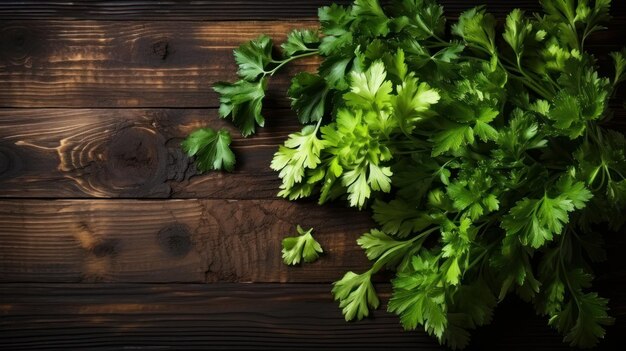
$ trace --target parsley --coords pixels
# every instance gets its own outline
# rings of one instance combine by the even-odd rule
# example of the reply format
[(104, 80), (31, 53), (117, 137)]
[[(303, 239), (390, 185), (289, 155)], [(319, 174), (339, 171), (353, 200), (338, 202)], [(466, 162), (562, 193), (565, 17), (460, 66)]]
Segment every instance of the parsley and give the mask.
[(306, 231), (298, 225), (297, 230), (299, 236), (284, 238), (282, 242), (282, 255), (284, 263), (288, 265), (296, 265), (303, 261), (308, 263), (316, 260), (323, 251), (321, 245), (313, 238), (312, 233), (313, 229), (312, 228)]
[(223, 129), (217, 132), (210, 128), (202, 128), (191, 133), (181, 145), (183, 149), (190, 157), (196, 155), (196, 165), (200, 171), (217, 170), (223, 169), (230, 172), (234, 169), (235, 163), (235, 156), (230, 149), (231, 137), (227, 130)]
[[(377, 226), (356, 240), (373, 264), (365, 273), (347, 272), (331, 289), (347, 321), (364, 318), (380, 305), (371, 277), (382, 269), (395, 270), (388, 310), (397, 314), (404, 329), (421, 328), (455, 349), (469, 345), (470, 330), (490, 322), (497, 303), (513, 292), (526, 300), (573, 346), (592, 347), (605, 335), (604, 327), (612, 323), (606, 299), (593, 292), (591, 263), (605, 258), (599, 224), (606, 223), (614, 230), (624, 224), (626, 204), (626, 138), (618, 132), (607, 129), (604, 124), (611, 116), (607, 101), (626, 78), (626, 50), (610, 54), (616, 67), (612, 77), (600, 77), (594, 56), (585, 50), (586, 39), (603, 28), (609, 18), (610, 0), (540, 0), (544, 13), (529, 15), (516, 8), (499, 25), (483, 6), (469, 9), (448, 26), (443, 9), (435, 0), (392, 0), (383, 5), (376, 0), (355, 0), (352, 6), (333, 5), (319, 8), (320, 30), (296, 30), (288, 35), (278, 59), (273, 52), (271, 39), (264, 35), (234, 50), (240, 79), (233, 83), (218, 83), (214, 88), (220, 95), (220, 116), (232, 119), (246, 137), (263, 125), (262, 104), (269, 78), (287, 63), (311, 55), (321, 56), (319, 71), (296, 74), (287, 93), (303, 129), (290, 135), (274, 156), (271, 165), (282, 181), (278, 195), (292, 200), (309, 197), (317, 198), (320, 204), (336, 199), (358, 209), (371, 209)], [(205, 129), (192, 133), (182, 146), (191, 155), (196, 155), (200, 169), (231, 169), (234, 163), (227, 133)], [(308, 231), (298, 227), (299, 236), (283, 240), (283, 257), (286, 264), (314, 261), (323, 250)]]

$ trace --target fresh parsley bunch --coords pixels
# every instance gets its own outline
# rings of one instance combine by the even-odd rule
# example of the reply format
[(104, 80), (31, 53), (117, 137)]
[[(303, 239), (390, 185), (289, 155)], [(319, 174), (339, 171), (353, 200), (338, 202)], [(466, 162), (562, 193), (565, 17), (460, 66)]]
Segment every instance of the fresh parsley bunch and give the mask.
[[(599, 76), (595, 58), (585, 50), (586, 40), (609, 20), (610, 0), (542, 0), (543, 12), (529, 16), (520, 10), (511, 11), (501, 28), (482, 6), (465, 11), (453, 25), (447, 26), (443, 8), (433, 0), (396, 0), (383, 8), (376, 0), (357, 0), (349, 8), (335, 5), (318, 9), (322, 30), (294, 30), (282, 46), (282, 58), (272, 54), (272, 40), (264, 35), (234, 50), (241, 80), (234, 83), (218, 83), (214, 89), (221, 95), (220, 116), (232, 119), (246, 137), (263, 125), (262, 102), (269, 77), (291, 60), (317, 54), (323, 59), (317, 73), (302, 72), (294, 77), (288, 93), (304, 129), (289, 136), (270, 164), (282, 180), (279, 195), (292, 200), (315, 196), (320, 203), (345, 198), (350, 206), (370, 210), (379, 226), (357, 240), (373, 264), (367, 272), (349, 272), (334, 284), (333, 293), (347, 320), (363, 318), (380, 304), (370, 277), (382, 269), (396, 271), (388, 310), (397, 314), (406, 330), (420, 327), (455, 349), (468, 345), (470, 329), (489, 323), (496, 304), (512, 292), (529, 301), (573, 346), (588, 347), (595, 345), (613, 320), (608, 314), (607, 300), (591, 290), (591, 262), (603, 260), (602, 233), (595, 228), (605, 223), (614, 230), (623, 225), (626, 203), (626, 142), (623, 135), (605, 127), (612, 115), (606, 104), (620, 82), (626, 80), (626, 52), (614, 53), (615, 75), (609, 78)], [(199, 153), (200, 167), (218, 169), (221, 164), (233, 167), (226, 135), (214, 133), (192, 134), (183, 146), (192, 154)], [(303, 231), (283, 250), (290, 263), (300, 263), (304, 245), (310, 245), (305, 261), (316, 258), (321, 249), (309, 233)]]

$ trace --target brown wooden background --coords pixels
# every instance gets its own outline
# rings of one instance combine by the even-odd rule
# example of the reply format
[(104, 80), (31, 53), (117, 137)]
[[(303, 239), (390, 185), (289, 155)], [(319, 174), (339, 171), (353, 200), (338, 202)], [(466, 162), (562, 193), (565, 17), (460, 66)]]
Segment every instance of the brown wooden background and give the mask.
[[(298, 126), (284, 96), (288, 81), (287, 73), (273, 79), (265, 111), (268, 126), (251, 139), (235, 138), (234, 147), (239, 162), (235, 174), (215, 173), (199, 176), (177, 146), (183, 136), (202, 125), (234, 129), (216, 115), (217, 99), (211, 87), (215, 81), (235, 79), (232, 48), (264, 32), (280, 41), (291, 27), (315, 27), (316, 8), (331, 2), (322, 0), (262, 1), (97, 1), (0, 1), (0, 347), (4, 350), (39, 349), (150, 349), (225, 348), (261, 350), (330, 349), (380, 350), (385, 349), (443, 350), (423, 332), (402, 332), (397, 319), (380, 309), (369, 320), (346, 324), (330, 294), (330, 284), (348, 270), (363, 271), (369, 265), (354, 240), (371, 226), (367, 214), (346, 209), (341, 205), (321, 207), (306, 202), (292, 203), (274, 198), (279, 182), (268, 166), (275, 148)], [(498, 307), (493, 324), (475, 332), (471, 350), (567, 350), (560, 337), (528, 306), (512, 298)], [(626, 341), (626, 279), (625, 238), (609, 234), (609, 262), (598, 266), (597, 288), (611, 300), (612, 314), (618, 318), (600, 349), (616, 349)], [(316, 263), (289, 269), (280, 262), (280, 238), (292, 232), (296, 223), (313, 227), (327, 254)], [(602, 55), (626, 45), (626, 7), (623, 0), (614, 0), (614, 21), (608, 31), (594, 37), (588, 48), (598, 53), (603, 68), (607, 61)], [(512, 8), (537, 9), (537, 0), (441, 0), (451, 17), (474, 4), (486, 3), (500, 18)], [(314, 60), (291, 65), (290, 71), (316, 68)], [(614, 124), (624, 130), (626, 113), (618, 107)], [(380, 276), (379, 291), (386, 297), (389, 289)]]

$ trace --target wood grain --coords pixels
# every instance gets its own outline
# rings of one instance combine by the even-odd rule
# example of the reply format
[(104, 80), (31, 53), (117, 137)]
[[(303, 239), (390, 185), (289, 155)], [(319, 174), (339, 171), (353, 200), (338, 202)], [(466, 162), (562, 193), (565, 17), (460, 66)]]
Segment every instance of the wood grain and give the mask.
[[(345, 323), (329, 292), (330, 286), (326, 284), (289, 284), (285, 285), (265, 284), (155, 285), (145, 284), (1, 284), (0, 289), (0, 341), (7, 350), (69, 349), (163, 349), (310, 350), (446, 350), (422, 331), (403, 332), (396, 317), (385, 312), (385, 305), (373, 313), (374, 317), (355, 323)], [(482, 350), (539, 351), (570, 350), (555, 331), (549, 328), (543, 318), (535, 316), (528, 305), (513, 298), (504, 302), (496, 311), (493, 323), (474, 332), (472, 345), (466, 351)], [(612, 350), (623, 341), (626, 324), (618, 318), (618, 324), (609, 329), (607, 337), (599, 349)], [(376, 286), (385, 302), (389, 291), (388, 286)], [(625, 316), (625, 309), (612, 311), (620, 317)], [(624, 291), (614, 293), (624, 302)]]
[[(234, 79), (236, 69), (231, 50), (243, 42), (265, 33), (281, 41), (291, 28), (316, 27), (316, 21), (236, 22), (74, 21), (49, 20), (45, 21), (0, 21), (0, 107), (181, 107), (190, 108), (217, 107), (219, 99), (211, 87), (217, 81)], [(626, 21), (614, 22), (609, 31), (591, 38), (586, 48), (599, 54), (600, 65), (608, 67), (607, 53), (626, 46)], [(266, 105), (274, 107), (288, 107), (288, 100), (284, 97), (291, 75), (296, 71), (317, 69), (317, 59), (307, 59), (293, 64), (270, 83)]]
[[(235, 80), (236, 70), (232, 50), (244, 42), (265, 33), (280, 42), (292, 28), (315, 26), (315, 22), (144, 22), (77, 21), (1, 21), (0, 26), (0, 107), (214, 107), (218, 105), (217, 96), (211, 87), (218, 81)], [(293, 63), (284, 73), (276, 76), (269, 88), (266, 104), (288, 106), (284, 97), (289, 81), (288, 77), (298, 71), (315, 69), (318, 61), (314, 58)]]
[[(316, 26), (316, 9), (331, 0), (258, 1), (254, 0), (148, 1), (0, 1), (0, 198), (0, 275), (0, 345), (6, 350), (75, 349), (205, 349), (294, 350), (346, 349), (444, 350), (422, 332), (402, 332), (396, 317), (380, 310), (362, 323), (345, 323), (329, 292), (331, 283), (348, 270), (362, 271), (370, 265), (354, 240), (371, 226), (369, 215), (335, 205), (321, 207), (305, 202), (290, 203), (273, 198), (279, 182), (267, 166), (277, 144), (298, 127), (284, 97), (291, 72), (316, 69), (316, 60), (301, 61), (273, 80), (265, 103), (268, 126), (252, 139), (235, 138), (233, 145), (239, 159), (236, 173), (199, 176), (178, 148), (180, 138), (198, 126), (234, 128), (216, 117), (217, 97), (210, 87), (218, 80), (232, 80), (236, 74), (231, 49), (263, 32), (281, 41), (290, 28)], [(476, 332), (470, 350), (569, 350), (556, 333), (524, 303), (509, 299), (498, 310), (493, 324)], [(626, 256), (622, 254), (626, 235), (607, 235), (610, 261), (596, 266), (598, 277), (593, 284), (610, 300), (611, 314), (618, 318), (599, 350), (619, 350), (626, 342)], [(296, 223), (316, 228), (316, 236), (327, 252), (318, 263), (288, 268), (281, 263), (280, 239), (291, 234)], [(603, 73), (611, 70), (605, 54), (626, 45), (626, 1), (613, 0), (610, 30), (592, 38), (587, 48), (597, 53)], [(441, 0), (452, 18), (465, 8), (484, 3), (500, 18), (513, 7), (537, 10), (538, 0)], [(612, 126), (625, 130), (625, 110), (617, 110)], [(389, 286), (376, 286), (384, 298), (389, 296)], [(156, 197), (162, 200), (107, 199)], [(99, 199), (48, 200), (62, 197)]]
[[(268, 167), (273, 154), (290, 133), (301, 128), (294, 114), (288, 110), (274, 110), (264, 111), (268, 123), (253, 138), (242, 138), (237, 130), (227, 121), (218, 117), (216, 110), (178, 109), (0, 109), (0, 197), (67, 197), (182, 198), (275, 199), (280, 183), (278, 175)], [(212, 172), (200, 175), (180, 148), (180, 141), (193, 130), (204, 126), (229, 129), (234, 139), (232, 146), (237, 157), (237, 167), (233, 173)]]
[[(364, 271), (369, 264), (355, 240), (372, 226), (368, 214), (340, 207), (282, 201), (186, 200), (153, 201), (127, 200), (32, 200), (28, 201), (2, 200), (0, 206), (0, 282), (291, 282), (329, 282), (337, 280), (348, 270)], [(280, 242), (284, 236), (295, 235), (295, 224), (315, 228), (315, 236), (326, 251), (323, 259), (300, 267), (288, 267), (282, 263)]]
[(107, 1), (80, 1), (64, 2), (36, 1), (4, 1), (0, 3), (0, 19), (87, 19), (130, 20), (227, 20), (266, 19), (288, 19), (306, 17), (312, 18), (317, 16), (317, 7), (330, 5), (331, 3), (350, 4), (353, 0), (289, 0), (289, 6), (285, 6), (285, 2), (280, 0), (234, 0), (174, 1), (130, 1), (115, 2)]
[[(80, 19), (141, 20), (149, 19), (170, 20), (236, 20), (259, 19), (288, 19), (301, 17), (316, 18), (318, 7), (336, 3), (346, 5), (354, 2), (351, 0), (293, 0), (289, 2), (289, 6), (285, 6), (285, 2), (280, 0), (239, 0), (235, 1), (223, 0), (188, 1), (161, 1), (157, 3), (150, 1), (127, 1), (116, 3), (108, 1), (87, 1), (55, 2), (36, 0), (25, 1), (3, 1), (0, 5), (0, 19)], [(478, 5), (485, 4), (492, 13), (503, 15), (515, 7), (519, 7), (529, 10), (540, 10), (539, 0), (516, 0), (514, 4), (500, 0), (439, 0), (445, 8), (447, 14), (453, 16), (466, 9)], [(614, 1), (614, 12), (618, 11), (620, 1)]]

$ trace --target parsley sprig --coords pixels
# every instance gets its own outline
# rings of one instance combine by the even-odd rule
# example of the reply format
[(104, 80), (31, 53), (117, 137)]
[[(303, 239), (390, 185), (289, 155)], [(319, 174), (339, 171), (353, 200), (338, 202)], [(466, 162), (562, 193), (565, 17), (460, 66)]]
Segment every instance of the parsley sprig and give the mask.
[[(605, 127), (612, 114), (607, 105), (618, 84), (626, 80), (626, 51), (611, 53), (616, 72), (610, 78), (600, 77), (594, 56), (584, 49), (589, 36), (603, 29), (609, 18), (610, 0), (542, 0), (543, 13), (529, 15), (514, 9), (499, 28), (496, 18), (483, 7), (466, 10), (453, 25), (447, 25), (443, 8), (434, 0), (394, 0), (383, 6), (377, 0), (355, 0), (352, 6), (333, 5), (319, 8), (320, 30), (295, 30), (288, 35), (280, 58), (274, 57), (271, 39), (264, 35), (234, 50), (240, 81), (215, 85), (220, 97), (220, 116), (231, 119), (247, 137), (263, 124), (262, 103), (268, 79), (290, 61), (313, 55), (322, 57), (318, 72), (297, 73), (287, 94), (304, 129), (291, 135), (277, 151), (271, 165), (283, 182), (278, 195), (292, 200), (314, 196), (321, 204), (333, 200), (345, 200), (349, 206), (371, 210), (378, 226), (357, 240), (372, 263), (372, 268), (362, 273), (348, 272), (331, 289), (347, 320), (365, 318), (380, 304), (371, 278), (382, 269), (396, 271), (388, 310), (397, 314), (404, 329), (422, 328), (454, 349), (468, 345), (470, 330), (490, 322), (496, 304), (514, 292), (531, 303), (573, 346), (590, 347), (597, 343), (613, 320), (608, 313), (607, 300), (591, 290), (593, 277), (589, 262), (605, 259), (599, 223), (616, 230), (624, 224), (626, 203), (626, 141), (623, 134)], [(197, 154), (199, 164), (217, 169), (233, 165), (227, 149), (230, 140), (221, 133), (195, 132), (184, 144), (190, 154)], [(286, 239), (282, 255), (288, 265), (316, 259), (321, 249), (310, 233), (299, 229), (300, 236)]]

